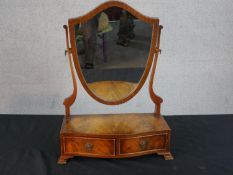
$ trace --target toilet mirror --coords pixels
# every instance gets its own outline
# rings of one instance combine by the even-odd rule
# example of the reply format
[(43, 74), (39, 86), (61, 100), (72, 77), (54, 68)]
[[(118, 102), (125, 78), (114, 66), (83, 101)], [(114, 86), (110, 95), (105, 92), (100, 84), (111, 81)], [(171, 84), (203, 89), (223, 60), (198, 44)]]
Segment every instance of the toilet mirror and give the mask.
[(69, 25), (73, 58), (75, 66), (81, 81), (88, 93), (97, 100), (103, 103), (110, 104), (118, 104), (126, 101), (134, 96), (144, 83), (148, 73), (152, 59), (151, 48), (153, 33), (153, 23), (144, 20), (137, 12), (115, 6), (111, 6), (103, 9), (98, 9), (98, 8), (86, 15), (78, 18), (69, 19)]

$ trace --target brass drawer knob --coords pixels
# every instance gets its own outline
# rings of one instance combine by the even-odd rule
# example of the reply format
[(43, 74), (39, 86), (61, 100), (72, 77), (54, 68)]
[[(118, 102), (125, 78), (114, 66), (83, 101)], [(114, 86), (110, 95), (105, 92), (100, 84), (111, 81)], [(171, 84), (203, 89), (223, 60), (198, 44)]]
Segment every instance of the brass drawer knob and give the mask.
[(148, 141), (146, 140), (140, 140), (139, 145), (142, 150), (146, 149), (148, 144)]
[(92, 143), (87, 143), (86, 142), (85, 147), (87, 151), (92, 151), (92, 150), (94, 146)]

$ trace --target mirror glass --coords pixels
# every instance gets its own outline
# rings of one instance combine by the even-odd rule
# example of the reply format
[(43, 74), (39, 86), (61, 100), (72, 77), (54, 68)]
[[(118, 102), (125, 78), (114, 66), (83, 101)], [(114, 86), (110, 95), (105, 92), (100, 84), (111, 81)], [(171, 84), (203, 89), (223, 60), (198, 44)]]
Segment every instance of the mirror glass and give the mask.
[(90, 90), (98, 97), (106, 101), (118, 101), (124, 99), (135, 90), (144, 72), (149, 54), (152, 32), (152, 25), (144, 22), (138, 19), (127, 11), (117, 7), (111, 7), (99, 13), (87, 21), (75, 25), (75, 35), (77, 52), (80, 66), (85, 80)]

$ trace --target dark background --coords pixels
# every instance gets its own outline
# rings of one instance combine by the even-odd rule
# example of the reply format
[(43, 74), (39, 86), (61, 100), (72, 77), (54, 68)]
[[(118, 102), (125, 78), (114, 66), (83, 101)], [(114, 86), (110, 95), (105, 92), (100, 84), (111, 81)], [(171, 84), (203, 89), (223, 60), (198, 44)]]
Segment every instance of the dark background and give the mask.
[(174, 157), (173, 161), (165, 161), (162, 156), (155, 155), (151, 155), (132, 158), (120, 159), (104, 159), (77, 157), (71, 160), (65, 165), (60, 165), (56, 163), (59, 156), (59, 133), (63, 116), (51, 116), (19, 115), (0, 115), (0, 175), (87, 175), (91, 174), (104, 175), (147, 175), (154, 174), (165, 175), (169, 174), (200, 175), (204, 174), (215, 175), (232, 175), (233, 173), (233, 122), (233, 115), (220, 115), (198, 116), (167, 116), (165, 117), (172, 130), (172, 141), (171, 150)]

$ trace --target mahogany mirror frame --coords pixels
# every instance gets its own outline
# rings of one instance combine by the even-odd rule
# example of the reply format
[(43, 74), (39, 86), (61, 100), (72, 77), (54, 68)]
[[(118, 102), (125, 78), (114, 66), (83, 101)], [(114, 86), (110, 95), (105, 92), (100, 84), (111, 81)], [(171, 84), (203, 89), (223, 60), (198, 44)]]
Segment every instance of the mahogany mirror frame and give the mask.
[[(89, 95), (97, 101), (104, 104), (109, 105), (118, 105), (127, 102), (137, 94), (144, 84), (147, 78), (149, 73), (156, 53), (158, 54), (159, 50), (158, 48), (160, 32), (161, 26), (159, 26), (159, 19), (157, 18), (152, 18), (144, 15), (134, 9), (128, 5), (122, 2), (118, 1), (109, 1), (100, 5), (91, 11), (84, 15), (76, 18), (70, 18), (68, 21), (70, 38), (71, 48), (67, 48), (67, 52), (71, 53), (73, 57), (73, 62), (77, 73), (81, 83)], [(127, 96), (126, 97), (116, 101), (107, 101), (95, 95), (88, 86), (83, 74), (81, 68), (78, 57), (75, 36), (75, 25), (86, 21), (89, 20), (96, 15), (106, 9), (111, 7), (118, 7), (123, 9), (126, 10), (137, 18), (144, 22), (148, 23), (152, 25), (152, 31), (151, 44), (149, 54), (144, 72), (136, 88)], [(161, 98), (157, 99), (155, 100), (160, 102), (163, 102)], [(73, 93), (73, 96), (74, 101), (76, 97), (76, 93), (76, 91), (75, 94)], [(154, 70), (153, 69), (152, 74), (154, 74)], [(150, 95), (152, 95), (151, 92), (152, 89), (150, 91)], [(153, 84), (153, 78), (151, 83)], [(73, 88), (77, 88), (77, 86)], [(153, 76), (154, 78), (154, 75), (150, 75)], [(64, 103), (65, 105), (65, 100)]]

